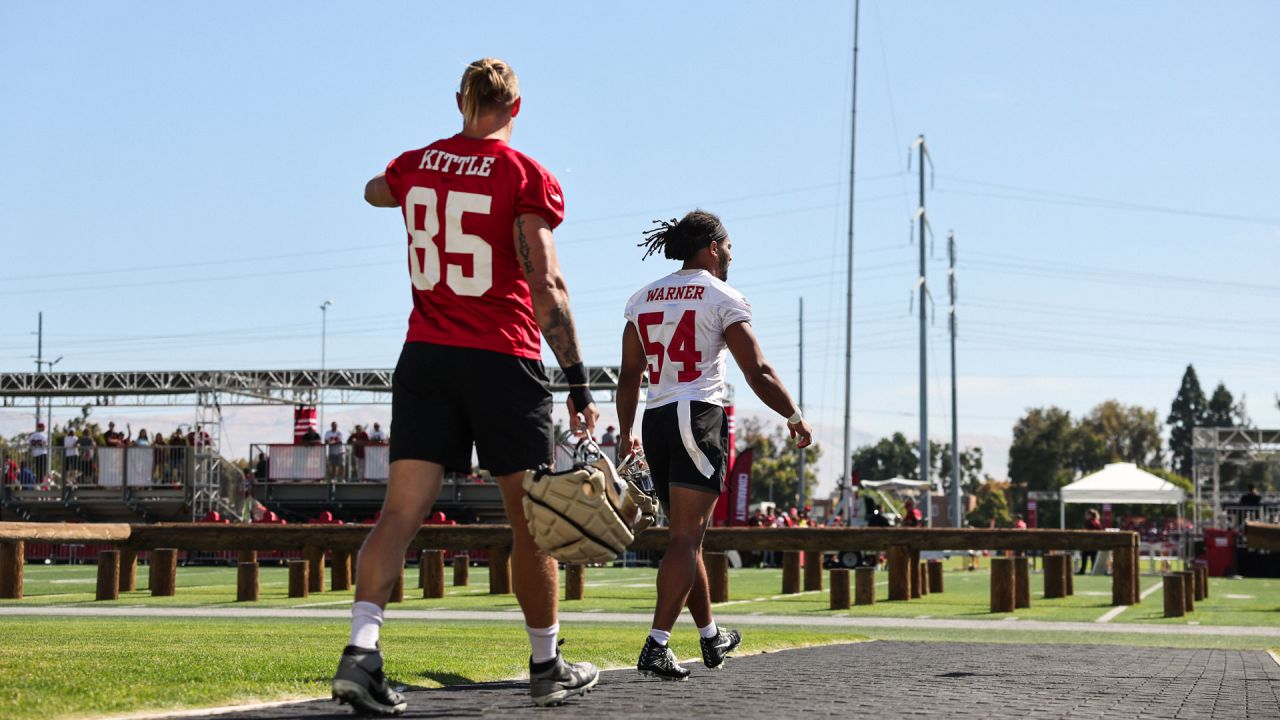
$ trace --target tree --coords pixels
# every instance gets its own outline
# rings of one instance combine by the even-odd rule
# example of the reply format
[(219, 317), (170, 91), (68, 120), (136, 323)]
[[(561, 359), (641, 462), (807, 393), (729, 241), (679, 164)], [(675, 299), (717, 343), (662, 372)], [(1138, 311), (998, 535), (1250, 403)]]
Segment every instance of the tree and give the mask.
[[(743, 445), (754, 449), (750, 495), (749, 502), (773, 501), (783, 507), (796, 502), (799, 451), (796, 447), (796, 441), (780, 424), (767, 428), (756, 418), (748, 417), (743, 419), (738, 439)], [(812, 499), (818, 480), (815, 470), (817, 460), (821, 457), (821, 449), (816, 443), (806, 448), (805, 497)]]
[(976, 493), (977, 501), (974, 510), (970, 511), (966, 518), (970, 525), (976, 527), (989, 527), (994, 519), (995, 526), (1009, 526), (1011, 522), (1008, 500), (1005, 493), (1009, 490), (1009, 484), (996, 481), (988, 481), (977, 488)]
[(1074, 469), (1081, 472), (1089, 472), (1099, 469), (1109, 462), (1129, 462), (1146, 467), (1158, 467), (1162, 466), (1161, 433), (1155, 409), (1148, 410), (1138, 406), (1127, 406), (1115, 400), (1108, 400), (1096, 406), (1075, 427), (1072, 445), (1072, 464)]
[[(983, 451), (981, 447), (965, 447), (959, 451), (960, 481), (962, 490), (967, 493), (974, 493), (983, 483)], [(931, 468), (937, 466), (944, 491), (950, 491), (952, 474), (952, 453), (950, 443), (937, 443), (931, 441)]]
[[(1074, 430), (1069, 412), (1052, 406), (1047, 408), (1032, 408), (1014, 425), (1012, 442), (1009, 453), (1009, 474), (1014, 490), (1020, 494), (1030, 490), (1055, 490), (1071, 481), (1074, 468), (1072, 463)], [(1025, 497), (1014, 499), (1020, 507), (1024, 504)]]
[(917, 479), (919, 474), (919, 459), (916, 445), (909, 442), (902, 433), (894, 433), (891, 438), (883, 438), (873, 445), (862, 446), (855, 451), (852, 457), (852, 468), (862, 480), (880, 480), (898, 477)]
[(1193, 469), (1192, 437), (1194, 428), (1204, 426), (1206, 410), (1206, 401), (1193, 365), (1189, 364), (1182, 379), (1180, 388), (1172, 404), (1170, 414), (1166, 421), (1170, 426), (1170, 435), (1169, 446), (1172, 457), (1173, 470), (1184, 476), (1191, 476)]

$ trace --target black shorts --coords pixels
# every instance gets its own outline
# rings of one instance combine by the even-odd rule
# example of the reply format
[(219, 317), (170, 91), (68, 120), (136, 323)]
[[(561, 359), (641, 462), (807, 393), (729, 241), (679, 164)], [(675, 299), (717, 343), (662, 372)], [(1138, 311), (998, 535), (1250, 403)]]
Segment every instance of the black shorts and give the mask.
[(644, 411), (642, 423), (643, 447), (658, 496), (664, 507), (669, 507), (670, 495), (669, 487), (676, 486), (720, 495), (727, 470), (728, 452), (728, 423), (723, 407), (706, 402), (682, 400)]
[(552, 461), (552, 395), (542, 362), (491, 351), (423, 343), (405, 343), (393, 377), (393, 391), (390, 460), (415, 459), (441, 464), (450, 472), (470, 472), (473, 443), (480, 467), (497, 476), (539, 467)]

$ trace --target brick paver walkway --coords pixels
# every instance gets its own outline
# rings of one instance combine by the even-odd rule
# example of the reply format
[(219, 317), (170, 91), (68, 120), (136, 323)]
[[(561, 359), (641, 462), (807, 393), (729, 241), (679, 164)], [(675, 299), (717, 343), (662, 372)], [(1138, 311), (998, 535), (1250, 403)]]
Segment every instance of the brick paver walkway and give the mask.
[[(648, 679), (628, 670), (605, 672), (593, 693), (558, 709), (533, 708), (524, 682), (502, 682), (408, 691), (408, 718), (479, 717), (600, 717), (691, 720), (728, 716), (739, 719), (815, 716), (1002, 718), (1280, 718), (1280, 668), (1266, 652), (1073, 645), (872, 642), (793, 650), (730, 659), (724, 671), (711, 672), (696, 663), (690, 682), (677, 683)], [(348, 718), (351, 712), (331, 702), (310, 702), (218, 717), (245, 720)]]

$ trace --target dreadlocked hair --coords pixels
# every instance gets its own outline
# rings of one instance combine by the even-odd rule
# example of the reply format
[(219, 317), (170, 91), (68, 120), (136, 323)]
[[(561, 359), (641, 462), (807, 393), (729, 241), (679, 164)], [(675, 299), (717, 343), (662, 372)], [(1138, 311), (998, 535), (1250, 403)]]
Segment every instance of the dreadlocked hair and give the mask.
[(684, 261), (694, 256), (698, 251), (714, 242), (723, 242), (727, 237), (727, 232), (717, 215), (704, 210), (695, 209), (681, 219), (657, 220), (652, 221), (659, 226), (643, 232), (644, 240), (637, 245), (647, 248), (642, 260), (660, 251), (669, 259)]

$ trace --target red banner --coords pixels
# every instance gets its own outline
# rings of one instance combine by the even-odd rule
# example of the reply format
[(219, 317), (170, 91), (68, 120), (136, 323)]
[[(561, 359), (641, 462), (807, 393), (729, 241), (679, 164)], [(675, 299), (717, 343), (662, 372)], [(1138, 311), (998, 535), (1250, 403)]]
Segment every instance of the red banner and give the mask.
[(753, 449), (749, 448), (738, 456), (728, 479), (729, 495), (731, 500), (729, 526), (742, 526), (748, 523), (748, 508), (750, 496), (750, 480), (753, 457)]
[(301, 444), (303, 436), (310, 430), (316, 429), (317, 425), (317, 409), (313, 406), (297, 406), (295, 409), (294, 444)]
[(1029, 498), (1027, 502), (1027, 516), (1026, 520), (1028, 528), (1034, 529), (1038, 527), (1037, 502), (1035, 498)]

